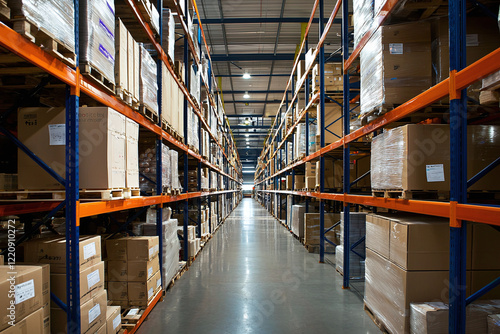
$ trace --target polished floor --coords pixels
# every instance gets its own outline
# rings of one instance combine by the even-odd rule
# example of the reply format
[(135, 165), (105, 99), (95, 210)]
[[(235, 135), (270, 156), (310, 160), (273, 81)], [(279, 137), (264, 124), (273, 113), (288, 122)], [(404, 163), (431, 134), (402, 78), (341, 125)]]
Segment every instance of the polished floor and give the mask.
[(141, 327), (138, 333), (226, 333), (230, 334), (257, 333), (350, 333), (376, 333), (380, 332), (363, 310), (362, 297), (354, 291), (341, 290), (342, 279), (332, 265), (318, 263), (318, 254), (309, 254), (303, 246), (260, 205), (254, 199), (245, 198), (216, 233), (189, 269), (166, 294), (164, 301), (158, 304)]

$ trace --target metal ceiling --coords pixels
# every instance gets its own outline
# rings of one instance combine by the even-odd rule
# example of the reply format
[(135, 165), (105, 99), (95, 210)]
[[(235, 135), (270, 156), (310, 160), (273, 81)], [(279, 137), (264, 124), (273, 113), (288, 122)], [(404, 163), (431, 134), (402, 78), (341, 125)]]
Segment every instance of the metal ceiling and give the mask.
[[(314, 2), (312, 0), (198, 0), (198, 7), (212, 57), (214, 74), (220, 77), (220, 88), (223, 92), (224, 105), (227, 115), (243, 115), (247, 116), (275, 115), (293, 65), (293, 58), (301, 41), (301, 21), (307, 24)], [(261, 150), (267, 130), (259, 128), (238, 126), (245, 118), (229, 117), (242, 159), (247, 158), (254, 164), (256, 160), (254, 151)], [(340, 13), (338, 14), (338, 24), (334, 24), (324, 52), (332, 52), (340, 47)], [(314, 46), (318, 39), (318, 24), (313, 24), (309, 37), (310, 46)], [(328, 17), (334, 6), (335, 2), (326, 2), (325, 7), (325, 16)], [(247, 145), (243, 132), (255, 132)], [(252, 118), (253, 125), (262, 125), (262, 119)], [(252, 79), (243, 79), (242, 75), (246, 72), (252, 75)], [(269, 117), (264, 124), (267, 128), (272, 124)], [(246, 91), (251, 97), (246, 100), (243, 96)], [(258, 57), (265, 60), (254, 60)]]

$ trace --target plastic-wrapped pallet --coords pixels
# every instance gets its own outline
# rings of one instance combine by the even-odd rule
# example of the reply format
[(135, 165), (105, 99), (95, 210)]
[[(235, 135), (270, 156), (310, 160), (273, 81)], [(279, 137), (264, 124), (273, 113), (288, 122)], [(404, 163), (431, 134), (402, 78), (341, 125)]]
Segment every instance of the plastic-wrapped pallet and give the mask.
[[(360, 261), (356, 255), (351, 253), (349, 260), (350, 265), (349, 270), (349, 276), (357, 278), (363, 278), (365, 274), (365, 268), (364, 261)], [(335, 248), (335, 254), (336, 270), (342, 274), (344, 273), (344, 267), (343, 263), (344, 259), (344, 246), (340, 245)]]
[(162, 270), (164, 286), (166, 287), (171, 281), (177, 273), (179, 265), (179, 257), (180, 243), (178, 237), (177, 231), (178, 219), (170, 219), (166, 221), (163, 221), (162, 226)]
[(193, 146), (196, 149), (200, 148), (199, 147), (199, 134), (198, 129), (199, 119), (197, 115), (194, 112), (192, 108), (188, 108), (188, 144)]
[(195, 100), (199, 103), (201, 102), (200, 97), (201, 99), (201, 91), (200, 86), (201, 82), (200, 79), (201, 77), (200, 68), (194, 65), (192, 66), (191, 66), (190, 87), (190, 92), (192, 96), (194, 96)]
[(178, 168), (178, 164), (179, 160), (178, 157), (178, 152), (174, 150), (170, 150), (170, 156), (171, 172), (170, 170), (171, 176), (171, 185), (172, 189), (179, 189), (181, 188), (179, 180)]
[(295, 151), (294, 154), (294, 158), (297, 158), (302, 155), (306, 153), (306, 128), (305, 123), (300, 123), (297, 127), (296, 134), (294, 138), (295, 139), (295, 143), (294, 147)]
[[(442, 302), (429, 302), (427, 303), (412, 303), (410, 311), (410, 333), (415, 334), (449, 334), (448, 325), (449, 305)], [(489, 315), (493, 315), (500, 312), (500, 300), (486, 300), (474, 302), (466, 307), (466, 333), (471, 334), (489, 334)]]
[[(350, 214), (349, 245), (353, 245), (366, 236), (366, 213), (352, 212)], [(355, 276), (360, 277), (364, 276), (364, 258), (366, 254), (365, 247), (365, 241), (363, 241), (351, 250), (349, 261), (350, 263), (350, 276)], [(336, 262), (339, 266), (339, 271), (343, 272), (343, 267), (344, 233), (344, 212), (341, 212), (340, 219), (341, 219), (340, 230), (340, 245), (342, 248), (337, 247), (335, 252), (341, 251), (343, 255), (337, 254), (336, 257)]]
[(500, 314), (490, 314), (492, 315), (488, 315), (487, 319), (488, 325), (488, 334), (500, 334)]
[(154, 31), (158, 33), (160, 32), (160, 25), (159, 27), (160, 16), (158, 11), (155, 5), (151, 3), (151, 17), (150, 24)]
[(293, 205), (292, 208), (292, 233), (299, 237), (299, 238), (303, 238), (304, 236), (304, 222), (305, 206), (303, 205)]
[(312, 122), (309, 126), (309, 137), (308, 142), (309, 148), (309, 152), (312, 153), (316, 151), (320, 145), (320, 142), (317, 143), (316, 140), (317, 124), (313, 123)]
[(162, 143), (162, 187), (167, 189), (171, 188), (171, 166), (170, 155), (170, 151), (168, 147)]
[(86, 62), (113, 84), (115, 81), (115, 25), (115, 21), (114, 2), (105, 0), (80, 0), (80, 62), (86, 64)]
[(12, 0), (8, 0), (8, 5), (11, 10), (11, 17), (23, 17), (40, 29), (45, 31), (70, 50), (74, 52), (75, 48), (74, 21), (74, 4), (73, 0)]
[(157, 66), (155, 62), (150, 54), (141, 42), (140, 46), (140, 80), (139, 84), (140, 96), (140, 103), (144, 105), (150, 109), (158, 115), (158, 107), (157, 96), (158, 92), (157, 77)]
[(356, 47), (359, 42), (363, 36), (371, 27), (373, 20), (373, 0), (353, 0), (353, 10), (354, 32), (354, 46)]
[(163, 8), (162, 27), (162, 47), (168, 55), (174, 64), (175, 30), (175, 22), (173, 14), (171, 10), (167, 8)]
[(149, 147), (145, 149), (144, 148), (140, 149), (139, 160), (139, 169), (140, 173), (139, 182), (141, 192), (149, 192), (154, 191), (155, 187), (154, 183), (156, 179), (156, 149), (154, 144)]

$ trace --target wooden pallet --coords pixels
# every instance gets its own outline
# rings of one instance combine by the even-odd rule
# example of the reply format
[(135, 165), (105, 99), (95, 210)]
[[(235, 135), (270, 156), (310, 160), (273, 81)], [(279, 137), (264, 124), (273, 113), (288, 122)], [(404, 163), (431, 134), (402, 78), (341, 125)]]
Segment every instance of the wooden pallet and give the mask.
[(50, 54), (71, 67), (75, 67), (76, 61), (76, 56), (73, 48), (59, 40), (44, 28), (40, 28), (25, 16), (20, 18), (16, 18), (12, 20), (14, 30), (35, 44), (41, 47)]
[(127, 199), (135, 197), (139, 197), (141, 196), (139, 188), (124, 188), (123, 191), (123, 197)]
[(445, 200), (449, 198), (449, 192), (445, 191), (426, 191), (414, 190), (388, 189), (382, 190), (372, 189), (372, 196), (377, 197), (391, 198), (404, 199), (426, 199)]
[(104, 200), (102, 201), (124, 199), (124, 189), (119, 188), (121, 189), (114, 189), (92, 190), (88, 190), (86, 189), (80, 190), (80, 197), (82, 200), (85, 199)]
[(11, 11), (6, 0), (0, 0), (0, 20), (7, 22), (10, 20), (11, 16)]
[(376, 118), (386, 113), (394, 108), (394, 106), (390, 105), (385, 105), (377, 107), (376, 107), (372, 110), (368, 112), (362, 113), (359, 117), (361, 120), (361, 124), (364, 125), (368, 124), (371, 120)]
[(138, 99), (134, 97), (131, 93), (124, 89), (120, 86), (116, 86), (115, 89), (115, 95), (121, 100), (131, 107), (132, 109), (137, 110), (139, 109), (139, 103)]
[(187, 262), (183, 261), (181, 262), (179, 262), (179, 269), (177, 273), (172, 279), (166, 287), (165, 290), (171, 289), (175, 284), (175, 283), (188, 269)]
[(21, 191), (0, 191), (0, 201), (42, 201), (40, 200), (49, 201), (53, 200), (56, 201), (60, 201), (65, 199), (65, 190), (23, 190)]
[(80, 66), (81, 73), (93, 81), (112, 94), (115, 94), (116, 88), (115, 89), (115, 84), (105, 77), (99, 70), (94, 67), (89, 63), (81, 63)]
[(385, 325), (382, 320), (377, 317), (376, 315), (369, 307), (365, 302), (363, 305), (364, 312), (365, 311), (375, 324), (381, 331), (383, 333), (385, 333), (390, 334), (390, 333)]
[(138, 111), (144, 116), (155, 124), (159, 123), (158, 122), (159, 117), (157, 113), (153, 110), (147, 106), (143, 104), (140, 104)]

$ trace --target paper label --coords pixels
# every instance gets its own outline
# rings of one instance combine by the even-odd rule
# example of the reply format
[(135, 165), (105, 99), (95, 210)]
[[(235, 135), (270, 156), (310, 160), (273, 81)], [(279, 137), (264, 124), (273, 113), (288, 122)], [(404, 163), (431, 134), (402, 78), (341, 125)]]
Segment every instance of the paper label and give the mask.
[(66, 144), (65, 131), (65, 124), (50, 124), (49, 126), (48, 124), (49, 134), (49, 145), (51, 146), (64, 145)]
[(138, 314), (139, 310), (138, 308), (135, 308), (131, 309), (127, 315), (128, 316), (133, 316)]
[(116, 328), (120, 325), (121, 321), (121, 316), (119, 313), (113, 320), (113, 329), (116, 330)]
[(153, 287), (152, 289), (151, 287), (148, 291), (148, 300), (153, 297), (154, 291)]
[(32, 298), (35, 296), (35, 292), (34, 281), (32, 278), (31, 280), (18, 284), (15, 287), (15, 303), (16, 305)]
[(390, 54), (403, 54), (403, 43), (389, 43), (389, 48)]
[(467, 34), (466, 37), (466, 46), (468, 47), (475, 46), (479, 46), (478, 34)]
[(93, 321), (97, 319), (101, 313), (100, 306), (101, 305), (97, 304), (95, 306), (90, 309), (88, 313), (89, 317), (89, 324), (93, 322)]
[(160, 277), (157, 281), (156, 285), (156, 289), (158, 289), (161, 285), (161, 279)]
[(155, 245), (155, 253), (158, 253), (159, 251), (159, 245)]
[(153, 247), (149, 248), (149, 258), (151, 258), (153, 256), (155, 248), (154, 249), (154, 245)]
[(149, 267), (151, 268), (148, 268), (148, 277), (147, 275), (148, 278), (152, 276), (153, 274), (153, 267)]
[(85, 260), (91, 257), (96, 255), (96, 249), (95, 242), (93, 242), (89, 244), (84, 246), (83, 247), (84, 258)]
[(426, 165), (426, 170), (427, 182), (444, 182), (445, 180), (444, 172), (444, 168), (443, 164), (436, 164), (434, 165)]
[(87, 274), (88, 287), (89, 289), (93, 286), (100, 282), (100, 279), (99, 270), (96, 270), (88, 275)]

